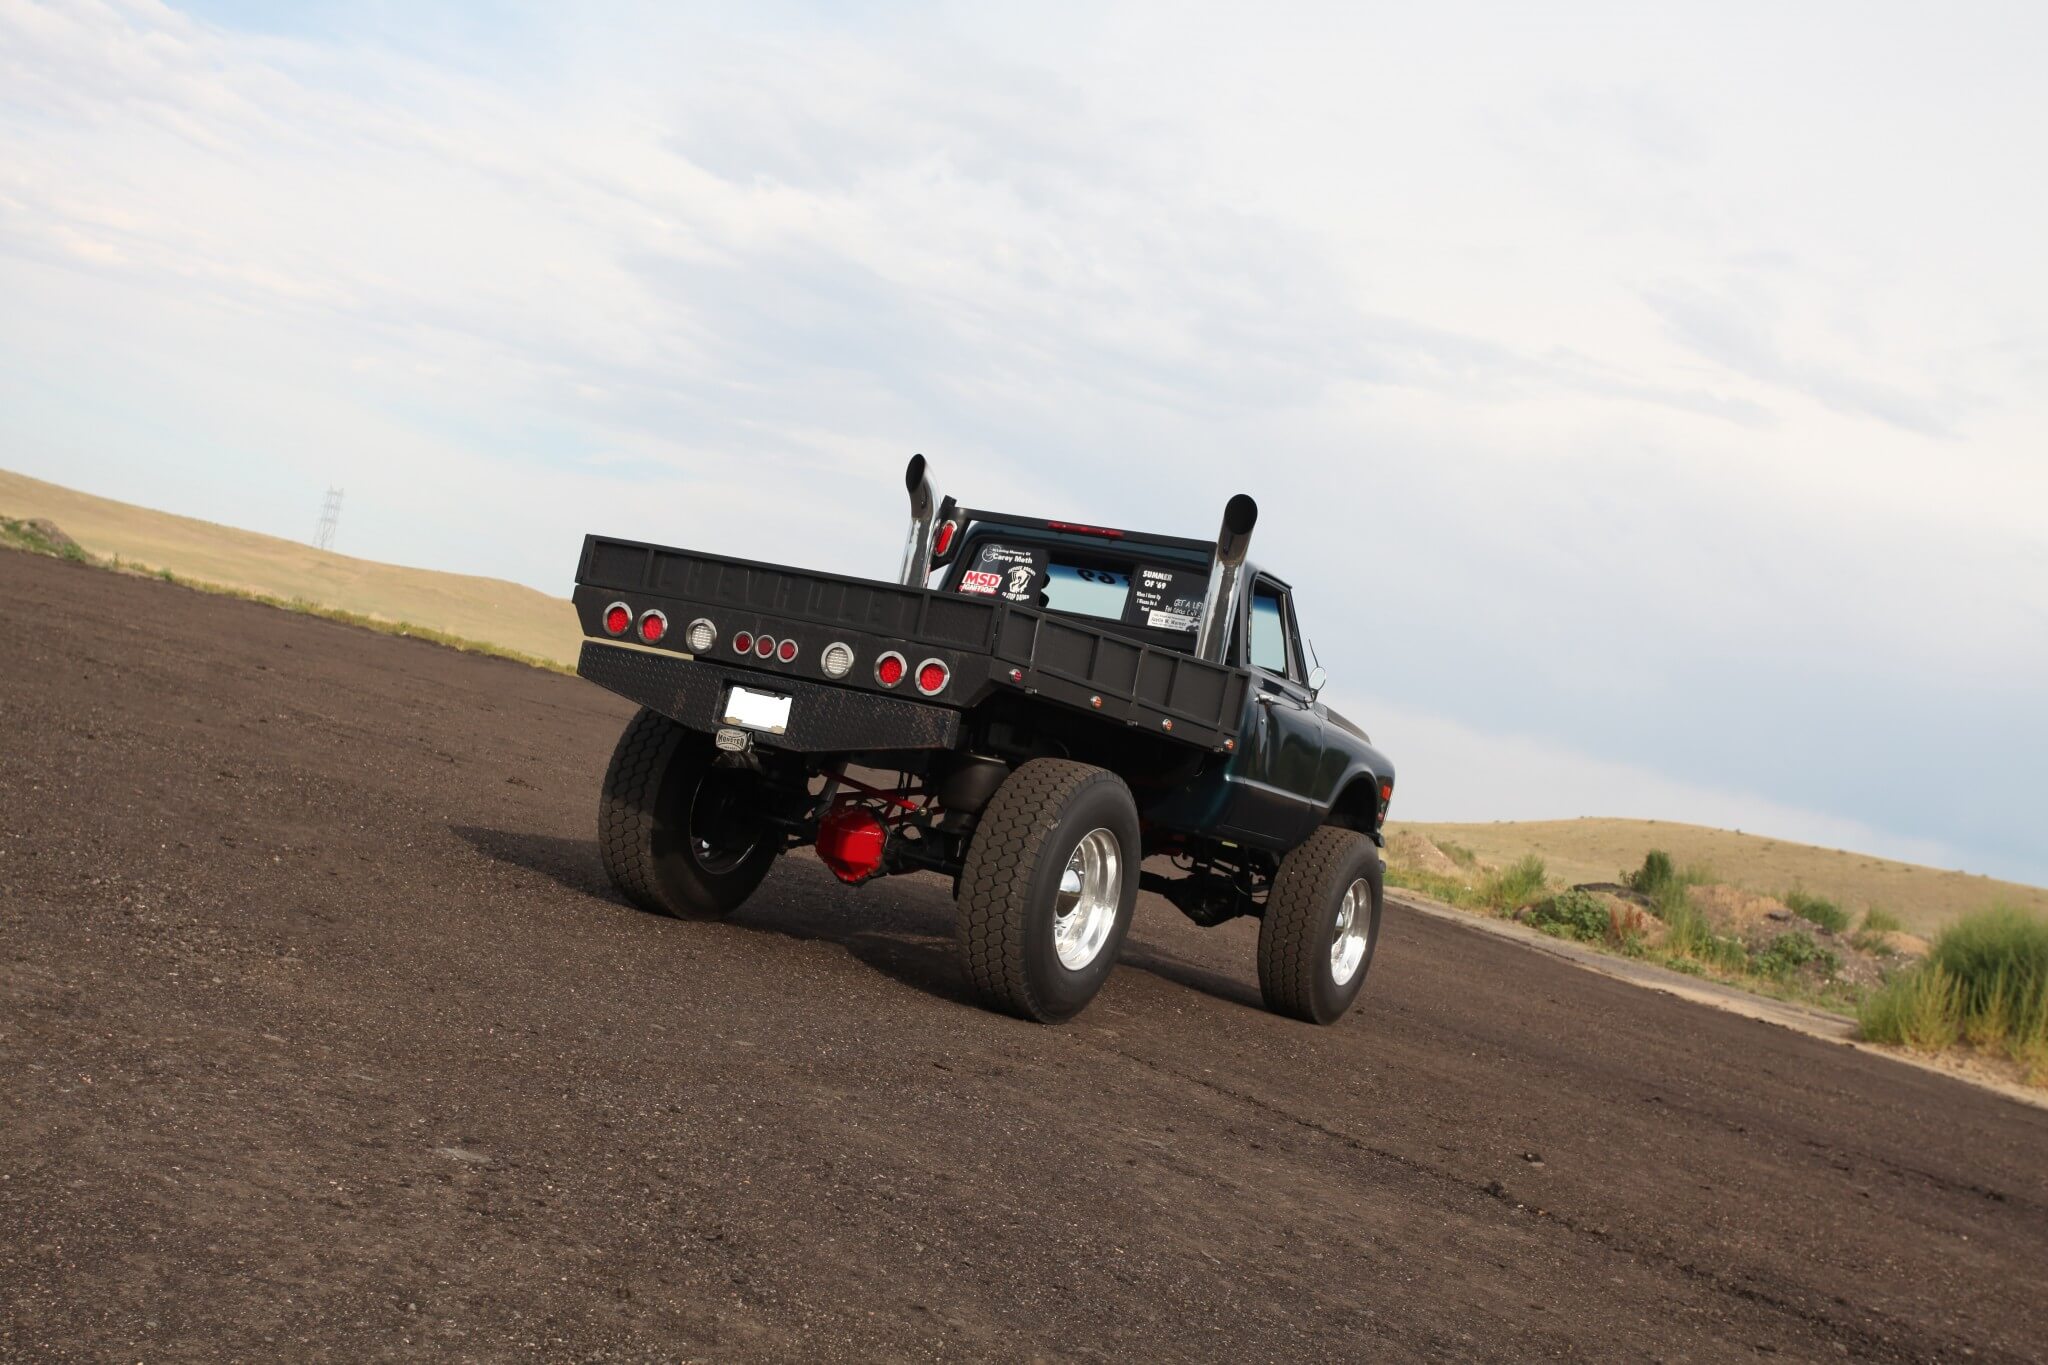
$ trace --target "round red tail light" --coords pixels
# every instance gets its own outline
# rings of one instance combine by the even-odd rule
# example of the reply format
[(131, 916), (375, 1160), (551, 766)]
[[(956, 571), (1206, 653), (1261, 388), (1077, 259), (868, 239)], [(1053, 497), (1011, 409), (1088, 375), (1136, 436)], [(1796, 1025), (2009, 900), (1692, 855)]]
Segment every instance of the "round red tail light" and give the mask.
[(606, 631), (613, 636), (623, 635), (630, 628), (633, 617), (630, 609), (624, 602), (615, 602), (607, 607), (603, 618)]
[(794, 661), (798, 653), (798, 645), (792, 640), (785, 639), (780, 644), (777, 651), (777, 656), (781, 662), (786, 664)]
[(667, 628), (667, 620), (664, 614), (657, 610), (651, 610), (643, 614), (640, 623), (640, 634), (642, 639), (650, 644), (657, 643), (664, 638)]
[(876, 679), (884, 686), (892, 687), (901, 682), (907, 671), (907, 664), (900, 654), (891, 652), (883, 654), (876, 662)]
[(949, 680), (949, 671), (944, 663), (935, 659), (925, 661), (919, 666), (916, 683), (919, 691), (926, 695), (934, 695), (943, 689)]
[(750, 653), (753, 649), (754, 639), (751, 633), (743, 631), (736, 634), (733, 639), (733, 646), (736, 652), (742, 654)]
[(757, 637), (755, 643), (755, 652), (758, 657), (765, 659), (770, 657), (774, 654), (776, 647), (776, 641), (770, 636), (764, 634)]

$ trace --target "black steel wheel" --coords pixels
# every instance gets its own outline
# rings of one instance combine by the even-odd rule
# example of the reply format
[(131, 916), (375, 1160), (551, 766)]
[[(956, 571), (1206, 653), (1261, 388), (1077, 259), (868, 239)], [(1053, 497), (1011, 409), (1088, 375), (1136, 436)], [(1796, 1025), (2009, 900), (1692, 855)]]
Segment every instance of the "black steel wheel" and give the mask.
[(780, 837), (757, 813), (758, 777), (749, 771), (716, 765), (711, 738), (644, 708), (629, 723), (618, 742), (604, 780), (599, 809), (599, 842), (605, 869), (614, 887), (630, 902), (649, 911), (683, 918), (712, 919), (730, 914), (756, 889), (783, 846)]

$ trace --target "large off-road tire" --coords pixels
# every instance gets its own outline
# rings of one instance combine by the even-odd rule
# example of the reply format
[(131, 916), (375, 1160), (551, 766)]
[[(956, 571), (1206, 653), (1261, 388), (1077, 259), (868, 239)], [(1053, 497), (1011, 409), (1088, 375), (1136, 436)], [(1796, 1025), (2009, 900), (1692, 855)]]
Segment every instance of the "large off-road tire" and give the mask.
[(1375, 844), (1363, 834), (1336, 826), (1322, 826), (1283, 859), (1265, 904), (1259, 939), (1259, 979), (1264, 1002), (1271, 1011), (1318, 1024), (1332, 1024), (1350, 1008), (1364, 982), (1377, 946), (1384, 898), (1382, 865)]
[(616, 746), (603, 783), (598, 822), (601, 857), (612, 884), (630, 902), (646, 910), (681, 918), (718, 919), (732, 912), (756, 889), (782, 848), (782, 839), (750, 810), (754, 773), (714, 764), (712, 737), (686, 728), (653, 711), (642, 709), (627, 726)]
[(1135, 802), (1123, 781), (1104, 769), (1066, 760), (1037, 758), (1022, 765), (1004, 781), (983, 811), (970, 842), (958, 892), (957, 938), (968, 980), (977, 996), (990, 1008), (1040, 1022), (1059, 1022), (1076, 1014), (1093, 998), (1112, 970), (1131, 920), (1138, 892), (1141, 848)]

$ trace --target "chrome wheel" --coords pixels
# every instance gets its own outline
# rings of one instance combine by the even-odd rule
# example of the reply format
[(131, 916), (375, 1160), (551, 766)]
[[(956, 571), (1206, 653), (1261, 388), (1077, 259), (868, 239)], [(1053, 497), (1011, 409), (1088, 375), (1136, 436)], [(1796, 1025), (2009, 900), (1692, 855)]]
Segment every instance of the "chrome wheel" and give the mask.
[(1052, 930), (1057, 957), (1064, 968), (1077, 971), (1087, 967), (1099, 955), (1116, 922), (1121, 898), (1121, 850), (1114, 834), (1107, 828), (1096, 828), (1081, 838), (1061, 875), (1056, 897)]
[(1337, 914), (1330, 954), (1333, 980), (1339, 987), (1346, 985), (1357, 972), (1365, 957), (1370, 937), (1371, 903), (1370, 887), (1363, 878), (1353, 882), (1344, 895)]

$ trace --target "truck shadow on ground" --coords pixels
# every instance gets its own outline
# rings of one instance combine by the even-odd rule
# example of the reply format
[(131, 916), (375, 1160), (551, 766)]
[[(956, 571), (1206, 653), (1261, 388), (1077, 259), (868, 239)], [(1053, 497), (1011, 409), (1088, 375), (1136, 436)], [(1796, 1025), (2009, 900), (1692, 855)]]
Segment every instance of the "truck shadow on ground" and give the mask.
[[(753, 898), (725, 923), (734, 929), (837, 944), (870, 969), (926, 994), (958, 1004), (976, 1005), (962, 978), (954, 940), (954, 908), (943, 879), (931, 873), (889, 878), (863, 889), (845, 887), (812, 858), (797, 856), (783, 858)], [(595, 840), (454, 824), (448, 829), (486, 859), (547, 877), (562, 888), (621, 909), (633, 909), (610, 887)], [(1262, 1011), (1257, 989), (1224, 974), (1184, 961), (1150, 944), (1127, 940), (1119, 963), (1230, 1004)]]

